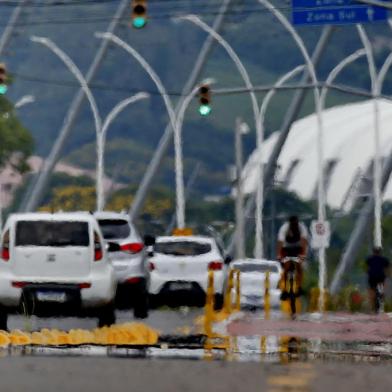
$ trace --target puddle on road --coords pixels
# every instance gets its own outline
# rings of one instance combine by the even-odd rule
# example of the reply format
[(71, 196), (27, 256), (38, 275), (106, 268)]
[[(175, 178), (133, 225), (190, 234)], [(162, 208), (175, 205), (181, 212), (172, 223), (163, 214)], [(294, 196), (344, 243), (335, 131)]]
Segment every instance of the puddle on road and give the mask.
[(267, 363), (288, 364), (294, 362), (311, 362), (315, 361), (332, 362), (368, 362), (375, 363), (379, 362), (392, 361), (392, 345), (381, 342), (377, 343), (371, 342), (341, 342), (321, 341), (317, 339), (302, 339), (295, 337), (259, 336), (225, 337), (216, 338), (213, 342), (209, 342), (203, 334), (195, 336), (166, 336), (156, 344), (152, 345), (109, 344), (103, 345), (98, 344), (50, 345), (29, 344), (25, 345), (10, 345), (0, 349), (0, 356), (93, 356), (127, 358), (207, 360), (221, 360), (245, 362), (247, 361)]
[[(5, 339), (6, 343), (0, 350), (0, 356), (94, 356), (128, 358), (141, 358), (172, 359), (246, 361), (283, 364), (318, 361), (375, 362), (392, 361), (392, 323), (390, 315), (381, 316), (342, 314), (328, 314), (321, 318), (317, 315), (307, 314), (299, 315), (296, 321), (291, 321), (279, 314), (272, 314), (271, 319), (266, 320), (262, 314), (246, 313), (237, 313), (235, 317), (215, 324), (213, 334), (208, 338), (204, 333), (194, 334), (194, 326), (184, 327), (175, 331), (176, 335), (158, 335), (146, 325), (143, 329), (140, 324), (126, 324), (105, 329), (104, 334), (98, 330), (93, 332), (79, 330), (67, 332), (45, 330), (41, 334), (16, 331), (9, 334), (1, 333), (0, 337)], [(356, 328), (363, 328), (367, 331), (372, 331), (373, 335), (369, 334), (369, 339), (346, 339)], [(333, 328), (345, 331), (346, 335), (340, 332), (339, 339), (333, 339)], [(389, 338), (376, 340), (378, 336), (387, 336), (389, 332)], [(148, 336), (150, 340), (141, 340), (137, 337)], [(230, 333), (231, 324), (237, 328), (234, 332)], [(313, 331), (318, 333), (319, 337), (314, 337)], [(287, 331), (302, 332), (292, 334)], [(248, 332), (256, 329), (257, 333)], [(348, 326), (353, 329), (347, 331)], [(325, 332), (329, 328), (329, 335)]]

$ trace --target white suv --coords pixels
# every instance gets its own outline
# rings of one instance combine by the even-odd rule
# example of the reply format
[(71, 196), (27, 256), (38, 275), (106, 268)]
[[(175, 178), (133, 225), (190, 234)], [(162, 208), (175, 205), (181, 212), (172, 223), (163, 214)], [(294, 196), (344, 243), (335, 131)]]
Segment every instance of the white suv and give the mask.
[(148, 286), (151, 302), (157, 304), (163, 300), (166, 302), (174, 299), (176, 303), (181, 302), (186, 302), (199, 305), (204, 304), (208, 278), (208, 270), (214, 270), (214, 283), (215, 303), (218, 308), (222, 305), (225, 262), (224, 258), (215, 240), (211, 237), (199, 236), (164, 236), (156, 238), (148, 254), (148, 267), (149, 271)]
[(146, 269), (145, 264), (146, 254), (144, 244), (139, 234), (136, 229), (132, 224), (129, 217), (126, 213), (108, 212), (95, 212), (94, 215), (97, 220), (104, 238), (108, 245), (110, 251), (109, 258), (114, 268), (116, 280), (118, 284), (117, 288), (116, 301), (119, 308), (127, 308), (132, 304), (134, 309), (134, 316), (137, 318), (145, 318), (148, 314), (148, 295), (146, 291)]
[(90, 213), (27, 213), (25, 214), (14, 214), (9, 217), (2, 232), (0, 256), (0, 328), (7, 328), (7, 313), (20, 307), (28, 314), (43, 312), (53, 314), (67, 310), (77, 313), (89, 310), (98, 317), (100, 326), (115, 323), (114, 302), (116, 283), (113, 268), (107, 257), (101, 232), (97, 222)]

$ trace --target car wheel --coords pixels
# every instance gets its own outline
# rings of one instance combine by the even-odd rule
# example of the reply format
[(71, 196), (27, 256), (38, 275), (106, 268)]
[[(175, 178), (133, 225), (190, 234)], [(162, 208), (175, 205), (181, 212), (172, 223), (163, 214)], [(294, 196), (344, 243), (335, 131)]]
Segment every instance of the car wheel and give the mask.
[(6, 308), (2, 306), (0, 306), (0, 330), (8, 331), (8, 312)]
[(223, 307), (223, 295), (221, 294), (215, 294), (214, 299), (214, 310), (221, 310)]
[(99, 309), (98, 314), (98, 327), (110, 326), (114, 324), (115, 324), (116, 320), (115, 311), (115, 307), (113, 303), (110, 303)]

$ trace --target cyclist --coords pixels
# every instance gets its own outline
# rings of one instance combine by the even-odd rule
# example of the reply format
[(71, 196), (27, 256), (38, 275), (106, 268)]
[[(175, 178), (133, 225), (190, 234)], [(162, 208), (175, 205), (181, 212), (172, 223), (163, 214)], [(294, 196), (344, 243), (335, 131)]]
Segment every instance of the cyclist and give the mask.
[(303, 294), (302, 286), (303, 276), (302, 264), (307, 253), (308, 245), (308, 232), (304, 224), (298, 220), (297, 216), (294, 215), (289, 217), (288, 221), (283, 224), (280, 229), (278, 234), (277, 249), (277, 255), (278, 259), (283, 265), (283, 277), (282, 275), (283, 287), (281, 297), (282, 301), (288, 299), (288, 295), (286, 285), (289, 263), (282, 263), (282, 261), (285, 257), (299, 257), (301, 261), (300, 263), (295, 263), (296, 273), (296, 277), (297, 295), (299, 296)]
[(372, 255), (368, 257), (366, 261), (367, 267), (368, 280), (369, 290), (369, 299), (371, 304), (375, 307), (376, 299), (376, 293), (377, 285), (381, 283), (383, 286), (385, 281), (390, 263), (388, 259), (382, 255), (382, 249), (379, 247), (374, 247)]

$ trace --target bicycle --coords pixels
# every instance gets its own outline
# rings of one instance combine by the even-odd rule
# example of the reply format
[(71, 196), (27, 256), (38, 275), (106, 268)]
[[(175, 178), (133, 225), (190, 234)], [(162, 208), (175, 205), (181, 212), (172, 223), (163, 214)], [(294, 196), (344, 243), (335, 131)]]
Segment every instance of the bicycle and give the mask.
[(282, 260), (282, 266), (286, 263), (290, 263), (287, 269), (285, 286), (287, 290), (288, 294), (288, 298), (290, 305), (291, 313), (292, 317), (295, 317), (297, 309), (296, 308), (296, 302), (298, 295), (298, 288), (296, 285), (296, 271), (297, 271), (295, 263), (301, 264), (301, 259), (298, 257), (284, 257)]

